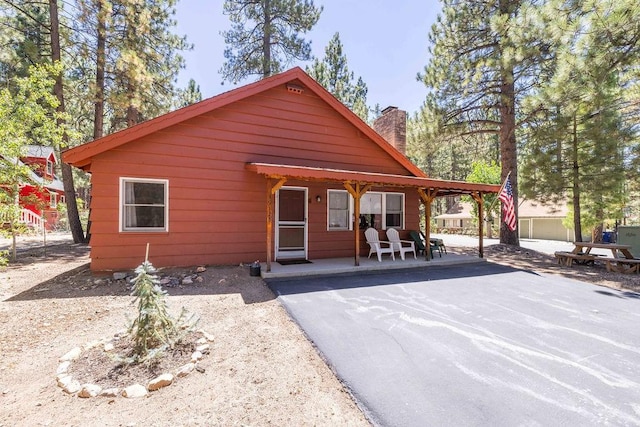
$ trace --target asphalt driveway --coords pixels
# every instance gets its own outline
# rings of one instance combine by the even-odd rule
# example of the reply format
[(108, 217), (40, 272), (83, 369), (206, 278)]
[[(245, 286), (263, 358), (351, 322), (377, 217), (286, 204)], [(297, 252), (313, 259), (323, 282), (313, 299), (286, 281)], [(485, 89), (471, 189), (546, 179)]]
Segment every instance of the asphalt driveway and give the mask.
[(292, 279), (270, 279), (268, 283), (288, 312), (315, 344), (374, 424), (384, 426), (436, 426), (595, 425), (640, 425), (640, 294), (621, 292), (552, 276), (542, 276), (489, 263), (372, 274)]

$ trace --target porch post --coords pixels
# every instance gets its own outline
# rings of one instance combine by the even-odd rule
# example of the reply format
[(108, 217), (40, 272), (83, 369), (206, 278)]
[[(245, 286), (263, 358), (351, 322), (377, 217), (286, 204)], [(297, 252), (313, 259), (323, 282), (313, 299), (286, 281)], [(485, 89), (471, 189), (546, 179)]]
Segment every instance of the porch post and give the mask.
[(354, 265), (359, 267), (360, 254), (359, 256), (360, 244), (359, 217), (360, 215), (360, 202), (361, 196), (367, 192), (371, 187), (370, 183), (362, 187), (358, 181), (355, 185), (356, 185), (355, 190), (350, 182), (344, 182), (344, 187), (350, 194), (354, 199), (354, 236), (355, 246)]
[(360, 183), (356, 183), (355, 193), (358, 195), (354, 199), (354, 229), (355, 237), (354, 235), (355, 244), (355, 248), (354, 265), (359, 267), (360, 254), (359, 256), (360, 242), (359, 220), (360, 214), (360, 200), (361, 196), (360, 191)]
[(267, 239), (266, 243), (267, 247), (266, 262), (266, 271), (271, 272), (271, 264), (273, 251), (274, 209), (274, 202), (275, 194), (286, 181), (286, 178), (282, 178), (274, 185), (272, 185), (272, 179), (267, 177), (267, 187), (266, 220), (266, 225)]
[(484, 216), (483, 208), (484, 204), (482, 193), (472, 193), (472, 197), (476, 202), (478, 206), (478, 218), (479, 248), (479, 257), (483, 259), (483, 252)]
[(418, 189), (418, 192), (425, 207), (425, 260), (429, 261), (431, 259), (430, 242), (430, 227), (431, 209), (431, 205), (438, 193), (439, 189), (427, 189), (426, 191), (423, 189)]

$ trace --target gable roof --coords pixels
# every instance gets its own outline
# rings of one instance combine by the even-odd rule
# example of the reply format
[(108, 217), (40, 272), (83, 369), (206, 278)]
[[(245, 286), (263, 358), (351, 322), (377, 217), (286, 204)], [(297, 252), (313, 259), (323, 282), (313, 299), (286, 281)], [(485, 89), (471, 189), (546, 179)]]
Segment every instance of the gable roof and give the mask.
[(35, 158), (39, 158), (48, 159), (53, 155), (53, 162), (57, 162), (54, 150), (52, 147), (47, 146), (31, 145), (26, 145), (26, 154), (22, 157)]
[(66, 151), (61, 155), (65, 162), (80, 168), (86, 169), (91, 165), (92, 157), (137, 139), (198, 116), (281, 85), (294, 81), (301, 83), (320, 98), (376, 144), (407, 170), (415, 176), (426, 177), (424, 173), (369, 126), (299, 67), (295, 67), (287, 71), (218, 95), (195, 104), (174, 111)]

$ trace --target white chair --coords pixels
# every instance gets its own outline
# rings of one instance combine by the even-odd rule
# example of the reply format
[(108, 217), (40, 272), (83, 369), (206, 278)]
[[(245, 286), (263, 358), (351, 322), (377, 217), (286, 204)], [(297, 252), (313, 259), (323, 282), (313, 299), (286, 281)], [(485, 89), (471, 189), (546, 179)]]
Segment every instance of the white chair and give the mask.
[(400, 240), (399, 234), (396, 229), (391, 228), (386, 230), (386, 234), (388, 239), (391, 244), (393, 252), (400, 252), (401, 259), (405, 261), (405, 253), (413, 253), (415, 259), (417, 259), (414, 241), (404, 240)]
[(385, 241), (380, 241), (378, 231), (373, 228), (368, 228), (365, 232), (365, 236), (370, 248), (368, 259), (374, 253), (376, 253), (380, 263), (382, 260), (381, 256), (386, 253), (391, 255), (391, 257), (395, 262), (395, 257), (393, 248), (391, 242)]

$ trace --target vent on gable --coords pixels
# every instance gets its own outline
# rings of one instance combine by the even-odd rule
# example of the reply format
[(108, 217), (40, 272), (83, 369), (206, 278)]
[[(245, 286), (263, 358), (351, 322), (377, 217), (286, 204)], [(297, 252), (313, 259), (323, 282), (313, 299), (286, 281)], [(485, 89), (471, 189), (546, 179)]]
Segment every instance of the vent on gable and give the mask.
[(288, 92), (289, 92), (297, 94), (302, 94), (304, 91), (303, 87), (300, 86), (295, 84), (289, 83), (286, 85)]

